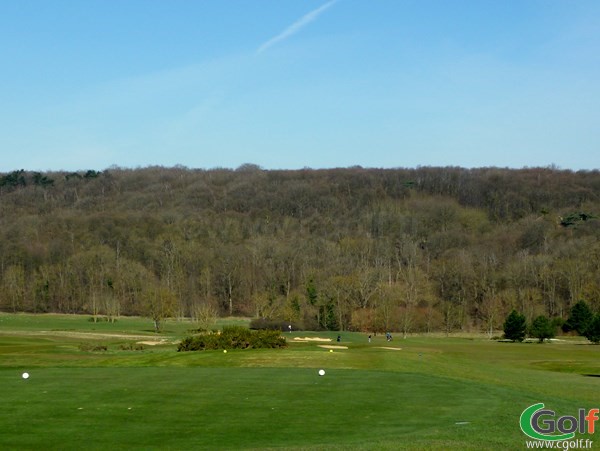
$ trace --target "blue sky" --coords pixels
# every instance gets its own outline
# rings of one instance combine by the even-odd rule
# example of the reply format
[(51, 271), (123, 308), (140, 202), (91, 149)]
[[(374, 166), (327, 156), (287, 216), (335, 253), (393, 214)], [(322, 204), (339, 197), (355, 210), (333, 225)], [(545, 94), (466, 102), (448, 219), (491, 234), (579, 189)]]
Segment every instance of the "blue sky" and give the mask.
[(282, 168), (458, 166), (469, 167), (493, 166), (514, 167), (555, 165), (570, 169), (600, 169), (600, 2), (583, 0), (301, 0), (1, 0), (0, 7), (0, 171), (104, 169), (112, 165), (132, 168), (153, 165), (182, 165), (195, 168), (234, 167), (251, 162), (268, 169)]

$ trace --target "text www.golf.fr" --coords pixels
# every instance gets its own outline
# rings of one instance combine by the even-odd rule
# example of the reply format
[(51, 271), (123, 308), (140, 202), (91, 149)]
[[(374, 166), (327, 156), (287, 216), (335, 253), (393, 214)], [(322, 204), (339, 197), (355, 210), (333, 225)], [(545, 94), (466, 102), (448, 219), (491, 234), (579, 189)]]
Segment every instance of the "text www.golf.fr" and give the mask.
[(588, 439), (580, 439), (576, 440), (554, 441), (537, 440), (526, 441), (526, 449), (560, 449), (564, 450), (579, 449), (592, 449), (593, 441)]

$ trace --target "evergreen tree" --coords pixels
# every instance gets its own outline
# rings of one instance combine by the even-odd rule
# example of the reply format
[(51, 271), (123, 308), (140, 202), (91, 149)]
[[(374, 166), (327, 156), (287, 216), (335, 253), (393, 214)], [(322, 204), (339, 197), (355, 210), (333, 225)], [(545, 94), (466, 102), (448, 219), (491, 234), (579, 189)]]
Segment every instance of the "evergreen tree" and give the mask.
[(540, 343), (547, 339), (555, 337), (555, 329), (551, 321), (545, 316), (541, 315), (536, 318), (531, 324), (529, 332), (532, 337), (538, 338)]
[(563, 326), (563, 331), (567, 332), (574, 330), (580, 335), (585, 335), (586, 328), (592, 321), (594, 316), (591, 310), (585, 301), (581, 300), (571, 308), (570, 316)]
[(590, 341), (595, 344), (600, 344), (600, 314), (597, 314), (591, 321), (586, 329), (585, 336)]
[(317, 289), (314, 281), (311, 277), (308, 282), (306, 286), (306, 294), (307, 300), (310, 305), (315, 305), (317, 301), (318, 296), (317, 293)]
[(505, 338), (513, 341), (517, 341), (521, 342), (525, 338), (526, 332), (526, 320), (524, 316), (520, 314), (515, 310), (513, 310), (506, 319), (504, 323), (504, 332)]

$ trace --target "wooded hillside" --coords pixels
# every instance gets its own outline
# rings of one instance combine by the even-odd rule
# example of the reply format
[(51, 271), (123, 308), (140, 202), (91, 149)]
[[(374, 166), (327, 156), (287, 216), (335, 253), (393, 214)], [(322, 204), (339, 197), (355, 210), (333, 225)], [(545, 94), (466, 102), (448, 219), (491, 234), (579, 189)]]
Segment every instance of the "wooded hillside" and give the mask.
[(600, 306), (600, 171), (574, 172), (548, 168), (514, 170), (493, 168), (342, 169), (320, 170), (268, 171), (246, 164), (236, 170), (201, 170), (155, 167), (131, 170), (114, 167), (104, 171), (34, 173), (20, 170), (0, 175), (0, 308), (4, 311), (55, 312), (115, 315), (140, 314), (158, 318), (170, 315), (199, 317), (213, 310), (223, 314), (240, 314), (288, 321), (307, 328), (416, 331), (489, 330), (500, 327), (507, 313), (515, 307), (530, 319), (540, 314), (566, 318), (571, 305), (583, 298), (598, 312)]

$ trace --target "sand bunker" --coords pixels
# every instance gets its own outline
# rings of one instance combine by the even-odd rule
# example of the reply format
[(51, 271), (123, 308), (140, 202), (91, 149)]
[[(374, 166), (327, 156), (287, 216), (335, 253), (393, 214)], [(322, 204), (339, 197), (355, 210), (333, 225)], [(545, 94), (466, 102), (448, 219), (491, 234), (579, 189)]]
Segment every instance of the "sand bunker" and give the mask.
[(397, 350), (402, 350), (402, 348), (398, 347), (379, 347), (381, 349), (392, 350), (399, 351)]
[(168, 344), (168, 341), (166, 340), (160, 340), (156, 341), (140, 341), (136, 342), (136, 344), (140, 344), (152, 346), (164, 344)]
[(348, 349), (348, 347), (347, 346), (331, 345), (318, 345), (319, 347), (327, 349)]
[(333, 341), (329, 338), (311, 337), (294, 337), (295, 342), (296, 341), (305, 342), (329, 342)]
[(17, 331), (19, 330), (14, 331), (0, 331), (0, 335), (36, 336), (58, 336), (71, 338), (84, 339), (147, 339), (152, 337), (149, 335), (120, 334), (116, 333), (104, 333), (72, 331)]

